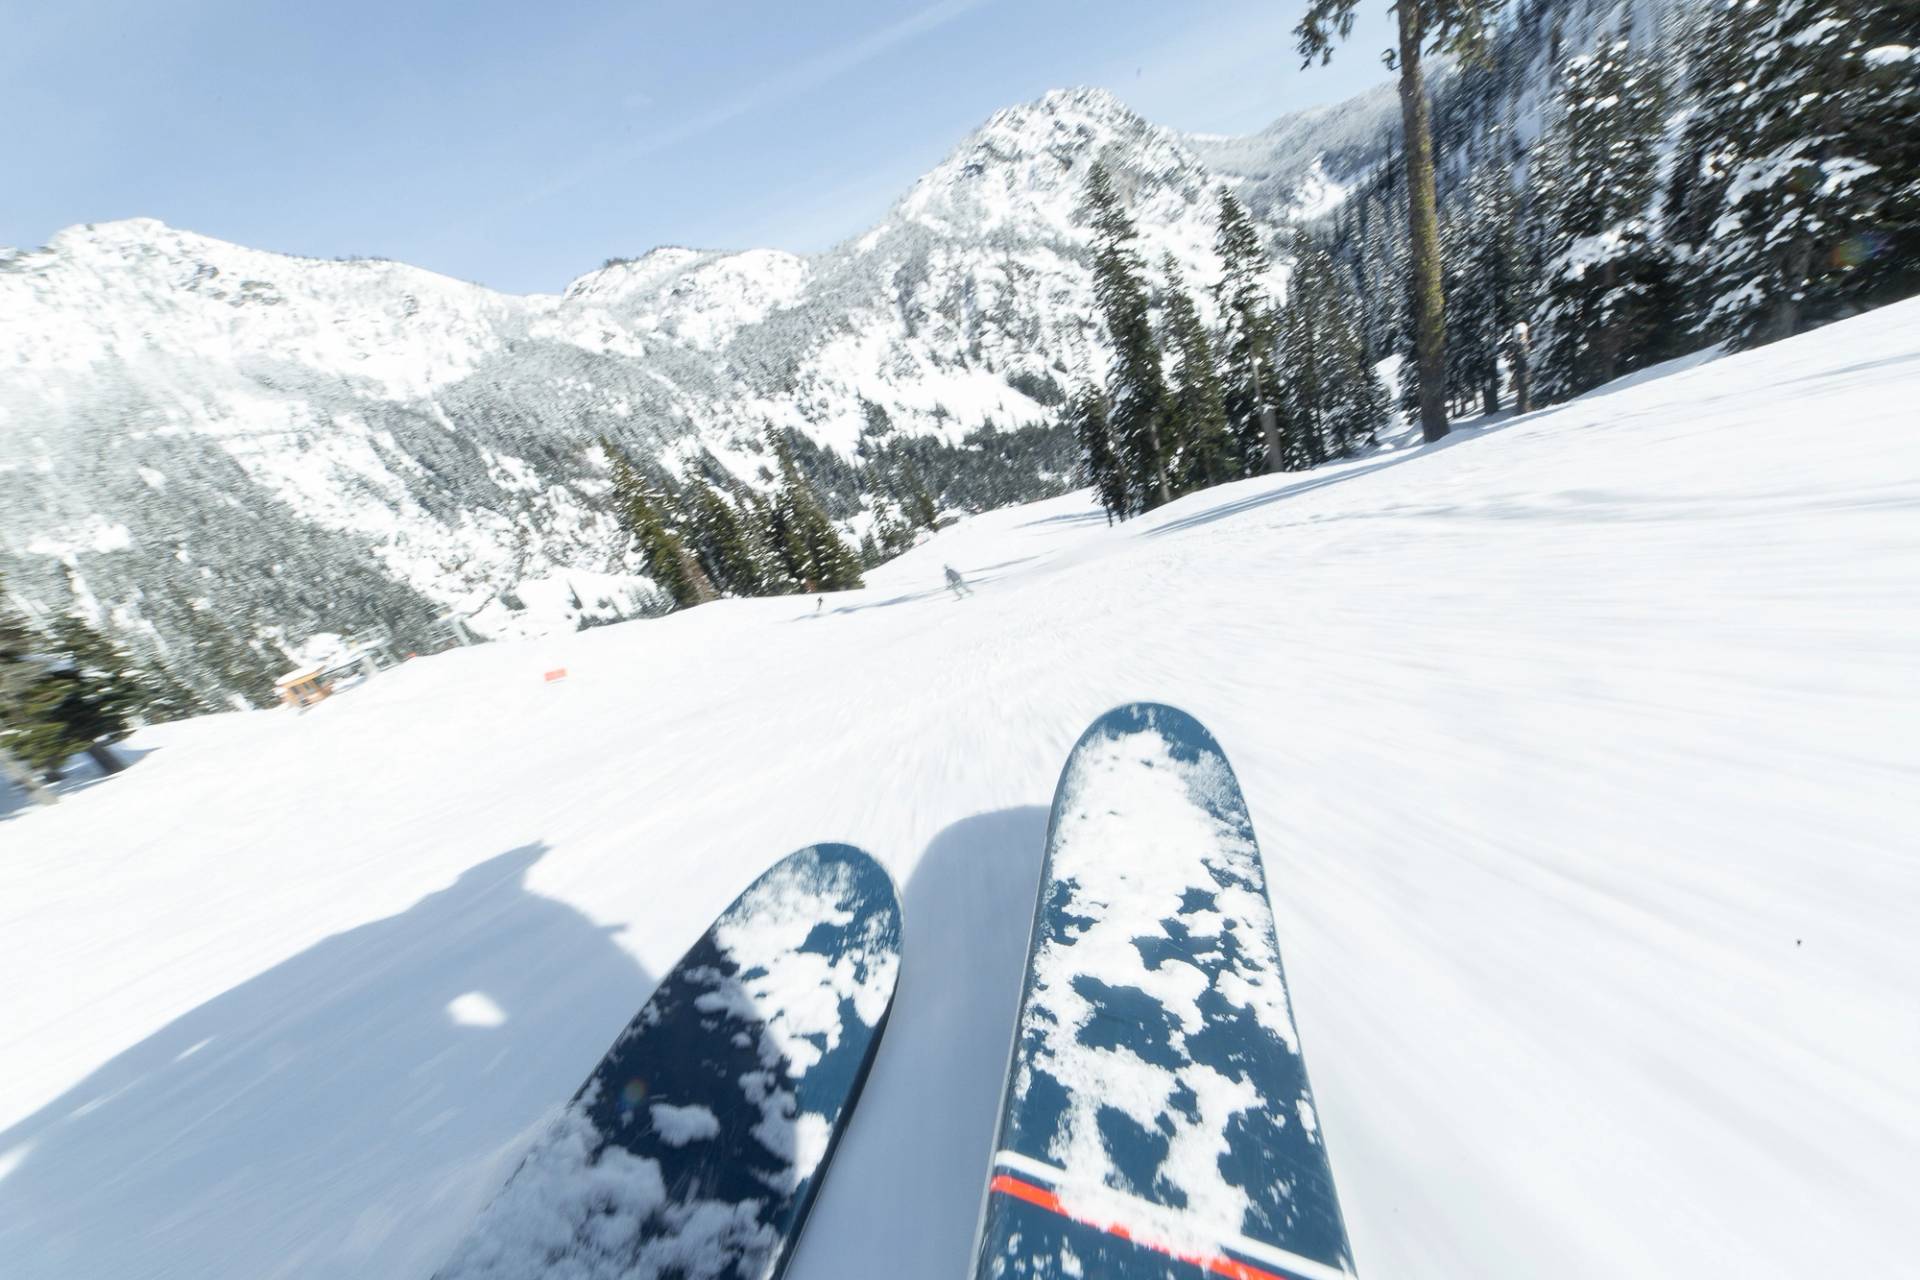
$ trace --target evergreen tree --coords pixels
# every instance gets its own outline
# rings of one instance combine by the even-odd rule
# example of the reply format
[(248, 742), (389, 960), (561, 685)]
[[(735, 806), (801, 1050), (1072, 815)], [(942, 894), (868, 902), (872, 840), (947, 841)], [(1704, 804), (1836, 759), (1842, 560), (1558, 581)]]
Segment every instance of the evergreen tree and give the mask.
[(216, 698), (258, 709), (278, 705), (279, 697), (275, 681), (293, 667), (292, 659), (272, 641), (250, 640), (211, 608), (194, 608), (189, 611), (184, 628), (197, 668), (210, 674)]
[(1065, 414), (1068, 424), (1081, 445), (1084, 471), (1111, 523), (1116, 517), (1124, 520), (1129, 513), (1126, 480), (1111, 440), (1105, 397), (1097, 387), (1088, 385), (1067, 403)]
[(55, 651), (86, 681), (105, 715), (127, 725), (136, 716), (143, 718), (143, 674), (130, 657), (105, 634), (73, 614), (56, 619), (50, 636)]
[(1247, 475), (1279, 470), (1286, 466), (1279, 417), (1282, 395), (1276, 360), (1276, 319), (1264, 283), (1271, 267), (1250, 216), (1232, 193), (1222, 186), (1216, 247), (1223, 269), (1215, 293), (1223, 324), (1219, 350), (1224, 408), (1229, 430), (1238, 446), (1241, 473)]
[(687, 512), (691, 545), (709, 579), (719, 592), (739, 598), (766, 594), (768, 570), (764, 552), (754, 536), (752, 523), (716, 488), (697, 475), (687, 482), (680, 499)]
[(1208, 336), (1174, 258), (1169, 253), (1164, 264), (1167, 286), (1165, 311), (1167, 347), (1175, 356), (1168, 408), (1169, 436), (1172, 448), (1172, 483), (1176, 492), (1185, 492), (1238, 478), (1239, 469), (1234, 442), (1228, 430), (1224, 400)]
[(799, 469), (786, 437), (769, 427), (768, 442), (780, 468), (781, 486), (771, 505), (775, 553), (780, 557), (791, 581), (802, 591), (835, 591), (863, 586), (859, 558), (846, 544), (832, 524), (813, 489)]
[(1539, 176), (1546, 232), (1542, 319), (1538, 353), (1539, 388), (1552, 400), (1578, 394), (1661, 358), (1675, 308), (1668, 259), (1655, 233), (1652, 211), (1662, 133), (1664, 96), (1657, 67), (1633, 54), (1625, 40), (1611, 40), (1592, 53), (1571, 58), (1565, 66), (1559, 117), (1545, 143)]
[(1280, 344), (1288, 437), (1289, 464), (1296, 468), (1310, 467), (1369, 443), (1386, 418), (1386, 393), (1369, 361), (1354, 302), (1341, 269), (1306, 233), (1299, 234), (1294, 245), (1294, 269), (1280, 323)]
[(1409, 272), (1405, 229), (1407, 220), (1394, 208), (1388, 193), (1375, 192), (1360, 202), (1362, 246), (1358, 266), (1358, 285), (1363, 307), (1365, 340), (1370, 360), (1375, 361), (1401, 349), (1403, 337), (1410, 339), (1411, 330), (1407, 306)]
[(670, 526), (662, 509), (664, 497), (658, 492), (650, 492), (639, 472), (627, 458), (609, 442), (602, 442), (611, 462), (613, 496), (616, 515), (634, 540), (643, 558), (647, 574), (672, 601), (675, 608), (689, 608), (715, 598), (717, 593), (698, 559)]
[(1459, 251), (1458, 285), (1450, 297), (1449, 342), (1458, 393), (1480, 395), (1483, 412), (1492, 413), (1500, 401), (1500, 363), (1525, 354), (1515, 347), (1515, 326), (1523, 323), (1528, 298), (1527, 261), (1519, 200), (1502, 167), (1485, 162), (1470, 175), (1465, 216), (1459, 220), (1465, 232)]
[(1461, 416), (1461, 406), (1475, 390), (1475, 373), (1485, 353), (1479, 342), (1478, 326), (1485, 299), (1479, 289), (1471, 287), (1467, 267), (1472, 242), (1479, 230), (1470, 223), (1471, 211), (1459, 204), (1442, 211), (1441, 228), (1443, 290), (1448, 301), (1447, 385), (1446, 396), (1449, 418)]
[[(72, 755), (86, 751), (105, 772), (117, 772), (123, 767), (108, 745), (129, 733), (128, 691), (122, 686), (110, 660), (106, 668), (80, 664), (62, 652), (59, 639), (38, 635), (9, 610), (0, 609), (0, 752), (29, 772), (55, 776)], [(76, 622), (60, 629), (96, 657), (103, 652), (106, 642)]]
[(132, 679), (137, 693), (136, 712), (147, 724), (161, 724), (210, 713), (217, 709), (180, 677), (170, 665), (149, 647), (138, 651), (133, 658)]
[(1920, 67), (1912, 48), (1920, 19), (1911, 0), (1744, 0), (1713, 5), (1696, 41), (1694, 79), (1701, 96), (1686, 133), (1685, 198), (1668, 202), (1675, 233), (1690, 244), (1709, 281), (1701, 324), (1707, 336), (1745, 345), (1781, 338), (1865, 306), (1902, 297), (1920, 287)]
[(896, 481), (898, 486), (900, 502), (907, 517), (917, 528), (934, 529), (938, 519), (938, 505), (928, 489), (910, 453), (902, 447)]
[[(1412, 295), (1420, 389), (1419, 417), (1424, 438), (1431, 442), (1445, 436), (1446, 327), (1429, 102), (1424, 82), (1423, 57), (1430, 53), (1472, 58), (1484, 52), (1488, 22), (1499, 12), (1505, 0), (1392, 0), (1398, 35), (1397, 48), (1387, 53), (1388, 66), (1398, 66), (1406, 162)], [(1351, 34), (1357, 0), (1312, 0), (1296, 29), (1299, 51), (1308, 64), (1329, 61), (1334, 42)]]
[(918, 527), (896, 499), (883, 494), (874, 496), (872, 505), (873, 525), (861, 540), (860, 559), (864, 568), (871, 568), (909, 549), (914, 543)]
[(1146, 511), (1171, 499), (1168, 453), (1162, 433), (1168, 398), (1151, 321), (1143, 267), (1133, 244), (1138, 232), (1123, 208), (1106, 167), (1095, 161), (1090, 171), (1087, 194), (1094, 237), (1094, 298), (1101, 309), (1113, 349), (1113, 362), (1108, 381), (1109, 427), (1127, 480), (1130, 511)]
[(41, 803), (51, 803), (54, 797), (41, 781), (42, 766), (26, 758), (26, 748), (22, 739), (38, 714), (35, 694), (47, 660), (44, 643), (7, 604), (3, 581), (0, 581), (0, 771)]
[(108, 745), (126, 735), (131, 728), (111, 689), (103, 688), (70, 663), (46, 667), (26, 698), (22, 727), (0, 729), (8, 753), (45, 772), (56, 774), (67, 759), (78, 752), (86, 752), (105, 773), (116, 773), (124, 767)]

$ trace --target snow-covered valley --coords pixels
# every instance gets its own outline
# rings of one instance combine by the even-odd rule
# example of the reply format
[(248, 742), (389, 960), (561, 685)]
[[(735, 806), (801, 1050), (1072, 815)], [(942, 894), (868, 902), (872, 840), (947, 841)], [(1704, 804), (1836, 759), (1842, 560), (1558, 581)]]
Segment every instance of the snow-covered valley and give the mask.
[[(24, 1280), (304, 1276), (425, 1280), (667, 968), (745, 884), (787, 851), (819, 839), (856, 842), (892, 869), (905, 901), (905, 959), (891, 1029), (790, 1273), (797, 1279), (964, 1275), (989, 1154), (1049, 799), (1066, 750), (1095, 714), (1136, 697), (1183, 705), (1213, 729), (1242, 779), (1264, 853), (1297, 1019), (1362, 1276), (1902, 1275), (1920, 1150), (1920, 861), (1920, 592), (1920, 303), (1909, 302), (1752, 352), (1640, 377), (1551, 410), (1329, 467), (1210, 489), (1112, 529), (1083, 493), (969, 519), (874, 573), (859, 593), (714, 603), (667, 618), (420, 659), (314, 709), (203, 717), (139, 733), (134, 768), (37, 811), (0, 792), (0, 1270)], [(971, 579), (969, 600), (943, 590), (944, 563)]]

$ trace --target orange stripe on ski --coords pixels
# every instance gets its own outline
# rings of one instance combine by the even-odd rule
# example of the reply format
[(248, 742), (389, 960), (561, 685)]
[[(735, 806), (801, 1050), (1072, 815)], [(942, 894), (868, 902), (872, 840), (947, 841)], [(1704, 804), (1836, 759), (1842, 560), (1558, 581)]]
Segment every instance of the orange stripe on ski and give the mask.
[(1065, 1209), (1057, 1194), (1007, 1174), (996, 1174), (991, 1181), (989, 1189), (1036, 1206), (1080, 1224), (1102, 1230), (1137, 1246), (1156, 1251), (1230, 1280), (1293, 1280), (1293, 1278), (1220, 1255), (1195, 1255), (1178, 1252), (1170, 1246), (1135, 1236), (1124, 1224), (1101, 1222), (1078, 1216)]

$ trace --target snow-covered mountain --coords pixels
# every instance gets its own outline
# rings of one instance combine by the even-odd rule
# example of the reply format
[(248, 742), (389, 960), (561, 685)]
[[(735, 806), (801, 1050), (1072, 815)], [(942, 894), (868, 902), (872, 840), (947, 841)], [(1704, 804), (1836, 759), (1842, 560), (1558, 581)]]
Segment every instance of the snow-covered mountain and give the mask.
[[(1079, 88), (995, 114), (863, 235), (820, 256), (665, 248), (585, 274), (557, 295), (509, 296), (388, 261), (318, 261), (250, 250), (143, 219), (69, 228), (40, 250), (0, 252), (0, 566), (27, 603), (60, 611), (72, 597), (167, 639), (212, 613), (291, 641), (383, 624), (417, 645), (441, 610), (458, 609), (497, 634), (552, 626), (644, 585), (602, 506), (604, 460), (590, 445), (601, 434), (674, 467), (703, 449), (751, 481), (767, 424), (791, 427), (845, 454), (878, 411), (898, 429), (957, 442), (975, 428), (1038, 423), (1098, 358), (1080, 203), (1087, 165), (1101, 157), (1119, 175), (1155, 257), (1171, 252), (1198, 284), (1210, 279), (1215, 186), (1240, 175), (1200, 155), (1221, 145), (1152, 126), (1103, 90)], [(570, 584), (560, 619), (526, 606), (530, 581)], [(1281, 159), (1303, 175), (1321, 160), (1296, 144)]]
[[(404, 650), (437, 644), (436, 617), (456, 611), (484, 635), (528, 634), (630, 611), (648, 587), (608, 511), (602, 436), (675, 472), (703, 453), (749, 484), (761, 473), (766, 427), (792, 428), (845, 456), (873, 423), (944, 442), (962, 460), (982, 431), (1049, 423), (1067, 390), (1104, 368), (1081, 207), (1088, 165), (1102, 159), (1140, 224), (1149, 262), (1171, 254), (1207, 311), (1218, 186), (1240, 189), (1267, 231), (1327, 214), (1391, 157), (1399, 114), (1391, 89), (1288, 117), (1245, 139), (1183, 134), (1150, 124), (1102, 89), (1061, 90), (997, 113), (903, 195), (874, 228), (821, 255), (663, 248), (586, 273), (556, 295), (510, 296), (389, 261), (308, 259), (251, 250), (144, 219), (71, 227), (37, 250), (0, 250), (0, 571), (19, 604), (43, 615), (78, 607), (165, 652), (217, 631), (315, 653), (335, 635), (384, 627)], [(1060, 464), (1029, 480), (1028, 497), (1066, 480)], [(952, 480), (943, 496), (956, 505), (983, 500)], [(1547, 35), (1533, 35), (1529, 67), (1543, 64)], [(1613, 13), (1602, 0), (1581, 0), (1571, 8)]]

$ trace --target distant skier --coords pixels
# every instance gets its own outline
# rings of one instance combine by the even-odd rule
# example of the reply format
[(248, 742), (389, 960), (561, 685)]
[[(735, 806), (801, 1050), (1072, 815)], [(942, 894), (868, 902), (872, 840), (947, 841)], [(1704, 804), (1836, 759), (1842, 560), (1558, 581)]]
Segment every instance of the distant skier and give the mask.
[(944, 569), (947, 584), (954, 593), (957, 599), (973, 594), (960, 573), (949, 564)]

